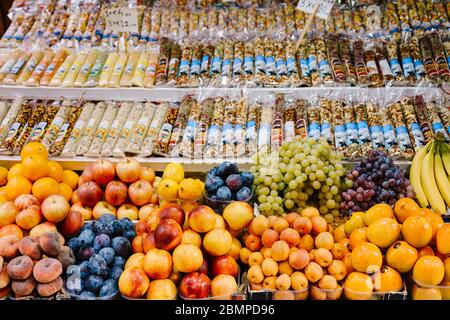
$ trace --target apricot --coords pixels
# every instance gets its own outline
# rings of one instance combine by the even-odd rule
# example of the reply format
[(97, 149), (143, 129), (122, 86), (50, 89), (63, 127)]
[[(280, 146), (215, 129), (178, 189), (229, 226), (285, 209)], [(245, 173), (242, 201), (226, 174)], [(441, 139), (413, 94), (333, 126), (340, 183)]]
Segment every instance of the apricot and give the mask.
[(441, 259), (435, 256), (423, 256), (417, 260), (414, 266), (412, 275), (414, 280), (421, 285), (435, 286), (439, 284), (444, 278), (445, 274), (445, 268), (444, 264)]
[(288, 222), (285, 218), (279, 217), (273, 222), (272, 226), (273, 230), (274, 230), (280, 234), (283, 230), (289, 227), (289, 223)]
[(397, 241), (387, 250), (386, 257), (386, 261), (387, 265), (393, 268), (402, 273), (405, 273), (411, 271), (419, 257), (417, 250), (406, 242), (404, 241)]
[(248, 248), (244, 247), (240, 249), (239, 253), (239, 257), (240, 261), (244, 263), (244, 264), (248, 264), (249, 257), (252, 252)]
[(334, 240), (335, 242), (339, 242), (341, 240), (346, 238), (347, 237), (345, 233), (345, 226), (344, 224), (340, 224), (334, 231), (333, 234)]
[(258, 236), (254, 234), (248, 234), (248, 235), (245, 240), (246, 247), (250, 250), (253, 251), (258, 251), (262, 247), (261, 238)]
[(280, 239), (285, 241), (289, 246), (290, 247), (295, 247), (299, 243), (300, 239), (299, 233), (295, 230), (291, 228), (287, 228), (283, 230), (280, 235)]
[(286, 242), (282, 240), (277, 240), (279, 241), (274, 242), (272, 246), (271, 251), (272, 258), (276, 261), (283, 261), (288, 259), (290, 251), (289, 246)]
[(264, 258), (261, 252), (252, 252), (249, 257), (249, 258), (248, 262), (249, 266), (257, 265), (261, 265), (264, 259)]
[(231, 300), (231, 295), (237, 290), (238, 286), (234, 277), (230, 275), (220, 274), (213, 279), (211, 283), (211, 296), (216, 297), (218, 297), (218, 299), (225, 300)]
[(290, 227), (293, 228), (294, 222), (295, 222), (297, 218), (301, 217), (298, 213), (294, 212), (292, 212), (288, 214), (285, 217), (285, 218), (288, 222)]
[(351, 272), (347, 277), (344, 284), (344, 290), (346, 298), (352, 300), (368, 300), (371, 298), (373, 290), (373, 285), (372, 280), (370, 276), (364, 273), (358, 272)]
[(309, 234), (307, 234), (302, 237), (301, 238), (298, 245), (298, 248), (304, 249), (309, 252), (314, 248), (314, 238)]
[(292, 289), (297, 291), (304, 290), (308, 288), (309, 283), (307, 278), (303, 272), (296, 271), (291, 274), (291, 283)]
[[(297, 300), (296, 296), (293, 291), (287, 290), (279, 290), (281, 291), (277, 291), (273, 292), (272, 297), (273, 300)], [(304, 299), (299, 299), (302, 300)]]
[(261, 252), (264, 258), (270, 258), (271, 256), (271, 248), (270, 248), (265, 247), (261, 248), (260, 252)]
[(329, 275), (324, 275), (322, 279), (319, 280), (318, 284), (319, 288), (324, 289), (335, 289), (337, 286), (337, 281), (333, 276)]
[(312, 261), (305, 267), (304, 271), (305, 275), (310, 282), (315, 283), (321, 279), (323, 277), (324, 273), (322, 267), (317, 263)]
[(402, 235), (403, 239), (416, 248), (420, 248), (426, 246), (432, 240), (433, 232), (432, 226), (430, 222), (426, 218), (422, 216), (410, 216), (403, 222), (401, 230)]
[(263, 288), (267, 290), (276, 290), (276, 281), (277, 277), (275, 276), (268, 276), (270, 277), (266, 277), (263, 282)]
[(33, 237), (39, 237), (45, 233), (48, 232), (57, 232), (57, 228), (56, 225), (50, 222), (44, 222), (39, 224), (30, 230), (29, 235)]
[(338, 281), (340, 281), (345, 278), (345, 277), (347, 273), (346, 267), (343, 261), (339, 260), (333, 260), (329, 266), (327, 268), (327, 272), (332, 276)]
[(442, 296), (441, 292), (439, 288), (427, 287), (421, 287), (416, 284), (414, 284), (412, 290), (412, 299), (415, 300), (442, 300)]
[(309, 263), (310, 262), (310, 258), (308, 252), (304, 249), (299, 249), (294, 251), (290, 252), (289, 257), (289, 263), (291, 267), (297, 270), (301, 270), (305, 268)]
[(259, 284), (263, 282), (264, 279), (264, 275), (260, 265), (254, 265), (250, 267), (247, 273), (248, 281), (253, 284)]
[(432, 247), (428, 245), (424, 247), (419, 249), (417, 252), (418, 252), (418, 258), (423, 257), (421, 256), (429, 255), (433, 256), (435, 255), (433, 249), (431, 248)]
[(25, 237), (19, 241), (18, 248), (21, 254), (24, 255), (29, 256), (31, 259), (36, 260), (40, 260), (42, 255), (40, 247), (38, 241), (36, 241), (33, 237), (29, 236)]
[(331, 251), (332, 254), (334, 259), (341, 260), (344, 258), (345, 254), (349, 252), (350, 251), (346, 248), (345, 248), (343, 244), (339, 243), (334, 243), (332, 248)]
[(294, 271), (294, 270), (290, 265), (288, 261), (284, 261), (279, 263), (279, 274), (286, 274), (290, 276)]
[(278, 217), (274, 215), (272, 215), (268, 217), (269, 227), (269, 228), (273, 228), (273, 225), (274, 221), (278, 219)]
[(325, 219), (320, 216), (313, 216), (311, 219), (312, 226), (312, 230), (313, 234), (319, 234), (319, 233), (327, 231), (328, 227), (328, 225)]
[(291, 286), (291, 279), (289, 275), (285, 274), (281, 274), (276, 280), (275, 284), (277, 289), (280, 290), (289, 290), (289, 289)]
[(403, 281), (400, 273), (394, 269), (388, 266), (383, 266), (378, 272), (374, 274), (372, 278), (374, 285), (375, 291), (380, 292), (400, 292), (403, 286)]
[(344, 264), (346, 269), (346, 273), (349, 274), (354, 271), (354, 270), (351, 258), (351, 253), (347, 253), (344, 257), (342, 261)]
[(315, 244), (316, 248), (324, 248), (328, 250), (330, 250), (333, 248), (334, 240), (333, 235), (329, 232), (322, 232), (318, 234), (315, 239)]
[(301, 236), (309, 233), (312, 229), (312, 223), (310, 219), (305, 217), (298, 217), (294, 222), (292, 228), (294, 228)]
[(264, 246), (270, 248), (272, 247), (273, 243), (279, 240), (280, 239), (279, 234), (277, 231), (270, 229), (268, 229), (264, 231), (261, 237), (261, 241)]
[(233, 201), (224, 208), (222, 215), (225, 220), (230, 228), (234, 230), (239, 230), (243, 228), (252, 221), (253, 217), (254, 219), (253, 209), (248, 203), (241, 201)]
[(261, 268), (265, 276), (275, 276), (278, 274), (279, 268), (279, 267), (276, 261), (271, 258), (265, 258), (262, 263), (261, 266)]
[(315, 250), (314, 255), (314, 261), (318, 263), (320, 266), (325, 267), (329, 266), (333, 260), (333, 258), (332, 253), (328, 250), (324, 248), (319, 248)]
[(251, 223), (251, 227), (253, 231), (256, 235), (261, 236), (263, 232), (269, 228), (269, 220), (263, 215), (259, 215), (255, 217)]
[(301, 216), (304, 217), (310, 218), (310, 219), (316, 216), (318, 216), (320, 215), (319, 210), (313, 207), (307, 207), (301, 211)]
[(203, 256), (201, 250), (196, 246), (192, 244), (181, 244), (176, 247), (172, 254), (173, 264), (175, 269), (180, 272), (187, 273), (193, 272), (199, 269), (203, 262)]

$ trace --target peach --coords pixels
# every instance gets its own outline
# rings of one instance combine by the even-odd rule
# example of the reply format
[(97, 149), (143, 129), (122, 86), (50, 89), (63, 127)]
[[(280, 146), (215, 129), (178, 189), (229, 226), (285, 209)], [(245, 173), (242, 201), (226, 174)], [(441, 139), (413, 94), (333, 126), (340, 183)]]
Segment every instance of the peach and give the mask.
[(208, 232), (214, 228), (216, 223), (216, 213), (208, 206), (201, 205), (191, 210), (188, 217), (189, 226), (193, 230), (200, 233), (204, 233)]
[(248, 269), (247, 274), (248, 281), (253, 284), (259, 284), (263, 282), (264, 278), (264, 275), (261, 266), (257, 265), (253, 265)]
[(322, 232), (318, 234), (315, 239), (315, 244), (316, 248), (324, 248), (330, 250), (333, 248), (334, 240), (332, 233), (328, 232)]
[(172, 254), (173, 264), (175, 269), (180, 272), (187, 273), (193, 272), (197, 270), (202, 266), (203, 260), (203, 255), (200, 249), (196, 246), (192, 244), (181, 244), (176, 247)]
[(274, 260), (271, 258), (265, 258), (262, 263), (261, 266), (263, 272), (265, 276), (275, 276), (278, 274), (279, 268), (278, 263)]
[(302, 210), (301, 215), (302, 217), (306, 217), (311, 219), (312, 218), (315, 216), (319, 216), (320, 215), (319, 210), (313, 207), (307, 207)]
[(296, 219), (293, 224), (293, 228), (302, 236), (308, 234), (312, 229), (312, 223), (310, 219), (305, 217), (300, 217)]
[(125, 296), (129, 298), (141, 298), (147, 291), (150, 283), (149, 279), (146, 274), (142, 269), (134, 267), (136, 268), (125, 269), (122, 273), (119, 279), (118, 284), (119, 289), (121, 293)]
[(165, 279), (169, 277), (172, 271), (172, 258), (169, 252), (155, 248), (148, 251), (145, 256), (144, 261), (144, 270), (150, 279)]
[(250, 234), (246, 237), (245, 241), (246, 247), (252, 251), (258, 251), (262, 247), (261, 238), (254, 234)]
[(40, 247), (38, 241), (34, 240), (36, 239), (30, 236), (27, 236), (20, 240), (19, 245), (18, 243), (18, 248), (21, 254), (28, 256), (32, 259), (35, 260), (40, 260), (42, 255)]
[(313, 216), (311, 219), (312, 226), (312, 230), (313, 234), (318, 234), (322, 232), (324, 232), (328, 230), (328, 226), (326, 220), (320, 216)]
[(30, 206), (34, 205), (38, 205), (39, 207), (40, 203), (39, 200), (37, 198), (30, 194), (21, 194), (14, 200), (14, 204), (19, 211), (23, 211), (22, 210), (27, 208)]
[(15, 257), (18, 253), (18, 245), (20, 240), (14, 235), (8, 235), (10, 236), (5, 236), (0, 238), (0, 255), (4, 258), (10, 259)]
[(327, 268), (327, 272), (332, 276), (338, 281), (340, 281), (344, 279), (347, 273), (346, 267), (343, 261), (339, 260), (333, 260), (329, 266)]
[(16, 224), (23, 229), (28, 230), (32, 229), (32, 228), (40, 223), (43, 217), (39, 206), (37, 205), (33, 205), (23, 210), (22, 210), (16, 215), (15, 220)]
[(147, 235), (145, 232), (144, 234), (140, 234), (135, 236), (131, 242), (132, 250), (133, 253), (144, 253), (143, 240), (144, 235), (147, 236)]
[(291, 274), (291, 286), (293, 290), (299, 291), (304, 290), (308, 288), (309, 284), (308, 280), (303, 272), (297, 271), (296, 271)]
[(7, 265), (8, 264), (4, 263), (2, 264), (2, 268), (0, 272), (0, 289), (2, 289), (8, 286), (11, 281), (11, 279), (8, 274), (7, 269)]
[(278, 216), (272, 215), (268, 217), (269, 227), (269, 228), (273, 228), (273, 224), (276, 219), (278, 219)]
[(159, 211), (159, 209), (154, 208), (149, 214), (147, 218), (147, 230), (150, 231), (155, 231), (158, 226), (160, 222)]
[(143, 240), (143, 244), (142, 242), (144, 252), (146, 253), (150, 250), (156, 248), (155, 237), (155, 233), (154, 231), (150, 231)]
[(249, 258), (248, 262), (249, 266), (257, 265), (261, 265), (264, 259), (264, 258), (261, 252), (252, 252), (249, 257)]
[(276, 281), (277, 277), (275, 276), (269, 276), (271, 277), (266, 277), (263, 282), (263, 288), (271, 291), (276, 290)]
[(333, 260), (333, 257), (330, 251), (324, 248), (318, 248), (320, 249), (316, 249), (314, 253), (314, 261), (318, 263), (320, 266), (325, 267), (329, 266)]
[(295, 230), (291, 228), (285, 228), (280, 234), (280, 239), (285, 241), (289, 246), (290, 247), (295, 247), (299, 243), (300, 239), (299, 233)]
[(147, 300), (177, 300), (177, 289), (175, 283), (169, 279), (164, 279), (162, 280), (156, 280), (151, 282), (148, 289), (146, 296)]
[(144, 269), (144, 262), (145, 254), (141, 253), (135, 253), (129, 257), (125, 265), (124, 269), (137, 268)]
[(213, 297), (217, 297), (221, 299), (222, 300), (229, 300), (233, 297), (230, 296), (236, 291), (238, 287), (236, 281), (234, 277), (230, 275), (222, 275), (224, 274), (216, 276), (212, 281), (211, 284), (211, 294)]
[(41, 205), (42, 214), (49, 222), (56, 223), (61, 222), (66, 217), (69, 212), (70, 208), (69, 204), (64, 196), (57, 194), (53, 194), (55, 195), (51, 195), (44, 200)]
[(294, 271), (294, 270), (290, 265), (288, 261), (284, 261), (279, 263), (279, 274), (286, 274), (290, 276)]
[(239, 257), (240, 261), (244, 263), (244, 264), (248, 264), (249, 257), (252, 252), (248, 248), (244, 247), (240, 249), (239, 253)]
[(203, 240), (203, 246), (207, 253), (213, 256), (219, 256), (228, 254), (231, 248), (232, 242), (232, 237), (230, 233), (226, 230), (222, 229), (213, 229), (206, 234)]
[(288, 222), (285, 218), (279, 217), (273, 222), (272, 226), (273, 230), (274, 230), (280, 234), (283, 230), (289, 227), (289, 223)]
[(144, 233), (147, 233), (147, 226), (146, 221), (143, 220), (139, 220), (136, 224), (135, 228), (137, 236), (138, 235), (140, 235)]
[(275, 241), (279, 240), (279, 234), (277, 231), (270, 229), (268, 229), (264, 231), (261, 237), (262, 244), (266, 247), (271, 248), (274, 242), (277, 242)]
[(94, 207), (92, 211), (93, 217), (95, 219), (99, 219), (102, 215), (106, 214), (110, 214), (116, 216), (117, 212), (117, 209), (106, 201), (99, 201)]
[(10, 293), (10, 286), (8, 286), (4, 287), (6, 288), (0, 289), (0, 300), (1, 300), (8, 297)]
[(201, 247), (202, 241), (201, 236), (196, 232), (190, 229), (188, 229), (183, 232), (181, 242), (183, 244), (192, 244), (198, 247), (199, 248)]
[(271, 249), (271, 253), (272, 257), (275, 261), (282, 261), (287, 260), (290, 252), (288, 244), (285, 241), (281, 240), (277, 240), (273, 245)]
[(289, 257), (289, 263), (291, 267), (297, 270), (301, 270), (305, 268), (308, 264), (310, 261), (309, 253), (304, 249), (300, 249), (290, 252)]
[(31, 276), (24, 280), (13, 280), (12, 283), (11, 287), (14, 292), (16, 295), (21, 297), (31, 295), (34, 290), (36, 287), (36, 282), (32, 276)]
[(38, 283), (37, 286), (37, 291), (40, 296), (45, 297), (49, 297), (53, 295), (58, 292), (62, 288), (64, 283), (61, 277), (57, 277), (56, 279), (48, 283)]
[(304, 271), (305, 275), (310, 282), (315, 283), (320, 280), (323, 276), (324, 273), (322, 268), (318, 263), (314, 262), (311, 262), (306, 266)]
[(257, 215), (253, 220), (250, 225), (253, 231), (253, 233), (259, 236), (261, 236), (265, 230), (267, 230), (269, 227), (269, 222), (267, 218), (263, 215)]
[(247, 203), (242, 201), (233, 201), (228, 205), (224, 208), (222, 216), (225, 220), (230, 228), (234, 230), (240, 230), (244, 227), (251, 222), (254, 216), (253, 212), (253, 208)]
[(7, 201), (0, 203), (0, 227), (10, 224), (14, 223), (16, 215), (20, 212), (19, 211), (16, 207), (12, 201)]
[(32, 269), (34, 279), (41, 283), (48, 283), (54, 281), (62, 274), (63, 268), (62, 264), (59, 260), (52, 258), (44, 258), (35, 263), (33, 270)]
[(280, 290), (289, 290), (289, 289), (291, 286), (291, 279), (289, 275), (285, 274), (281, 274), (276, 280), (275, 284), (277, 289)]
[(175, 220), (171, 219), (163, 219), (155, 230), (155, 244), (157, 248), (169, 251), (173, 250), (177, 246), (181, 243), (182, 235), (182, 230), (180, 225)]
[(239, 251), (241, 250), (242, 246), (239, 240), (234, 237), (233, 237), (232, 241), (232, 245), (229, 253), (228, 254), (235, 259), (237, 259), (239, 256)]
[(57, 228), (56, 228), (55, 224), (54, 224), (50, 222), (45, 222), (40, 224), (39, 224), (30, 230), (30, 231), (29, 235), (36, 238), (41, 236), (42, 235), (47, 232), (57, 232)]
[(27, 256), (18, 256), (13, 259), (8, 263), (7, 268), (7, 272), (10, 278), (17, 280), (24, 280), (32, 275), (33, 271), (33, 262), (31, 258)]
[(224, 255), (224, 256), (215, 257), (210, 260), (211, 262), (209, 268), (211, 276), (214, 277), (220, 274), (226, 274), (230, 275), (234, 277), (238, 277), (239, 273), (239, 267), (235, 259), (234, 259), (228, 255)]
[(45, 233), (39, 237), (39, 244), (44, 253), (50, 256), (54, 256), (58, 255), (61, 250), (61, 245), (59, 242), (59, 238), (57, 233), (55, 232), (49, 232)]
[(314, 248), (314, 238), (309, 234), (307, 234), (302, 237), (301, 237), (300, 241), (298, 245), (298, 248), (300, 248), (304, 249), (309, 252), (310, 251)]
[(297, 221), (295, 220), (301, 216), (299, 214), (295, 212), (292, 212), (288, 214), (285, 217), (285, 218), (288, 222), (290, 227), (293, 228), (294, 222)]
[(22, 230), (18, 225), (14, 224), (10, 224), (2, 227), (0, 227), (0, 238), (10, 235), (14, 235), (15, 236), (19, 239), (22, 239), (24, 235)]
[(59, 224), (59, 229), (64, 236), (68, 237), (73, 236), (79, 233), (84, 223), (83, 215), (79, 212), (78, 211), (70, 210), (68, 214), (64, 220)]
[(172, 219), (176, 221), (182, 227), (185, 221), (185, 213), (184, 211), (179, 205), (175, 204), (169, 204), (162, 206), (159, 210), (159, 216), (161, 221), (165, 219)]

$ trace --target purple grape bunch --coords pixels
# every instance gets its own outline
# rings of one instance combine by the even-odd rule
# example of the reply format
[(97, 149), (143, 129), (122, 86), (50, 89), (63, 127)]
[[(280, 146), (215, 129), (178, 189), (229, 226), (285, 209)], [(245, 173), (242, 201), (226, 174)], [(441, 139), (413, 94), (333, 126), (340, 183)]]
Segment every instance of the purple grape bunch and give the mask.
[(370, 152), (368, 156), (355, 165), (352, 170), (348, 172), (347, 178), (353, 181), (353, 186), (342, 193), (342, 201), (340, 205), (340, 211), (344, 214), (350, 214), (357, 211), (366, 211), (372, 206), (378, 203), (385, 203), (393, 206), (398, 199), (406, 197), (413, 198), (414, 196), (413, 188), (400, 167), (394, 164), (393, 160), (388, 157), (385, 153), (377, 150)]

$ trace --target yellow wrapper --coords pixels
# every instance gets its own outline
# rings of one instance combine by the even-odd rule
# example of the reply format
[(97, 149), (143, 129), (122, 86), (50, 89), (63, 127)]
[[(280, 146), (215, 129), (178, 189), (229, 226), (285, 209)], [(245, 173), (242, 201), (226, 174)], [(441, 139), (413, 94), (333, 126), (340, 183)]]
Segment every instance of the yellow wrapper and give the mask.
[(121, 52), (117, 60), (113, 70), (110, 78), (108, 84), (109, 87), (119, 87), (119, 83), (127, 63), (128, 58), (128, 54), (125, 52)]
[(44, 56), (44, 51), (42, 50), (38, 50), (34, 52), (33, 53), (22, 71), (16, 81), (16, 84), (22, 84), (30, 77), (34, 70), (38, 65), (43, 58)]
[(88, 56), (80, 70), (74, 83), (74, 86), (83, 86), (85, 83), (92, 68), (95, 63), (98, 56), (98, 50), (94, 50), (88, 54)]
[(119, 84), (121, 88), (122, 87), (128, 87), (132, 86), (132, 78), (135, 72), (137, 63), (139, 58), (140, 58), (140, 52), (130, 52), (129, 55), (127, 63), (124, 71)]
[(44, 86), (49, 85), (50, 82), (57, 71), (61, 65), (65, 60), (69, 53), (67, 49), (62, 49), (58, 50), (55, 54), (51, 62), (46, 69), (44, 73), (44, 74), (40, 80), (40, 85)]
[(49, 84), (51, 86), (61, 86), (62, 83), (64, 79), (68, 73), (72, 65), (75, 61), (77, 56), (75, 53), (71, 53), (60, 66), (52, 79)]
[(14, 84), (16, 80), (26, 64), (30, 57), (30, 53), (22, 52), (8, 73), (3, 80), (3, 83), (8, 84)]
[(5, 62), (0, 70), (0, 81), (4, 81), (3, 80), (7, 75), (10, 71), (19, 58), (21, 57), (24, 52), (20, 50), (16, 50), (10, 53), (8, 58)]
[(147, 87), (153, 87), (155, 82), (156, 74), (156, 69), (158, 62), (158, 54), (154, 53), (150, 53), (147, 70), (146, 71), (144, 81), (144, 86)]
[(44, 74), (47, 68), (50, 64), (54, 58), (55, 54), (53, 51), (49, 50), (44, 53), (44, 56), (40, 62), (36, 67), (29, 78), (24, 82), (24, 85), (31, 86), (38, 86), (40, 80)]
[(149, 52), (143, 52), (140, 56), (132, 79), (131, 82), (133, 86), (143, 87), (144, 85), (144, 80), (146, 69), (147, 69), (149, 60), (150, 54)]
[(62, 86), (67, 87), (73, 86), (75, 80), (79, 72), (83, 66), (89, 54), (85, 53), (80, 53), (82, 54), (78, 54), (75, 60), (69, 70), (62, 84)]
[(100, 87), (104, 87), (108, 85), (109, 79), (112, 73), (114, 67), (119, 56), (118, 52), (113, 52), (109, 54), (107, 59), (103, 67), (99, 80), (99, 85)]

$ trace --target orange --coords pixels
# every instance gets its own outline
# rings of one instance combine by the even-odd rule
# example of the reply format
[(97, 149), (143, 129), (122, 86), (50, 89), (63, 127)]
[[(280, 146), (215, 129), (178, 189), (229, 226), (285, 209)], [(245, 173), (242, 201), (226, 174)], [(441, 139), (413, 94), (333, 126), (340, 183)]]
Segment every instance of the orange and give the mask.
[(6, 185), (6, 184), (8, 180), (8, 169), (4, 168), (5, 167), (0, 167), (0, 186), (2, 186)]
[(18, 176), (18, 175), (22, 176), (22, 164), (20, 163), (16, 163), (18, 164), (14, 164), (10, 169), (7, 177), (9, 181), (13, 176)]
[(435, 256), (424, 256), (418, 259), (413, 269), (413, 279), (420, 285), (436, 286), (444, 279), (445, 271), (444, 264), (441, 259)]
[(386, 257), (386, 262), (389, 266), (394, 268), (400, 272), (403, 273), (409, 272), (414, 266), (418, 258), (419, 258), (417, 250), (406, 242), (404, 241), (397, 241), (387, 250)]
[(380, 218), (372, 223), (368, 228), (367, 233), (367, 237), (369, 241), (381, 248), (386, 248), (390, 246), (394, 241), (396, 241), (400, 233), (400, 227), (398, 223), (394, 219), (390, 218)]
[(415, 216), (411, 216), (407, 218), (404, 222), (402, 226), (402, 233), (403, 239), (416, 248), (420, 248), (426, 246), (432, 239), (433, 231), (432, 226), (428, 219), (422, 216), (417, 215)]
[(48, 163), (47, 159), (40, 155), (29, 155), (23, 160), (22, 165), (22, 172), (24, 176), (32, 181), (35, 181), (39, 179), (47, 176), (49, 172)]
[(38, 200), (42, 202), (44, 200), (49, 196), (55, 194), (59, 194), (60, 191), (58, 182), (54, 179), (49, 177), (45, 177), (39, 179), (35, 181), (32, 187), (32, 193)]
[(369, 227), (372, 223), (381, 218), (394, 218), (394, 216), (392, 208), (388, 205), (384, 203), (380, 203), (375, 205), (368, 209), (364, 216), (364, 223)]
[(352, 300), (370, 300), (373, 290), (373, 285), (371, 277), (369, 275), (359, 272), (351, 272), (347, 277), (344, 284), (344, 290), (346, 298)]
[(40, 155), (42, 156), (46, 159), (48, 159), (48, 152), (46, 148), (42, 143), (38, 142), (33, 142), (26, 144), (22, 149), (20, 155), (22, 159), (23, 160), (29, 156), (32, 155)]
[(375, 245), (369, 242), (364, 242), (357, 245), (353, 250), (351, 254), (351, 259), (353, 268), (358, 271), (368, 273), (374, 270), (378, 270), (382, 264), (382, 255), (380, 249)]
[(22, 194), (30, 194), (32, 189), (32, 185), (30, 181), (26, 178), (21, 176), (15, 176), (10, 179), (7, 184), (6, 187), (5, 192), (6, 190), (6, 196), (9, 200), (13, 200), (18, 196)]
[(413, 199), (409, 198), (402, 198), (398, 200), (397, 201), (394, 207), (394, 213), (397, 219), (400, 223), (402, 223), (409, 217), (417, 214), (419, 209), (421, 208), (419, 206)]
[(350, 235), (349, 242), (350, 248), (352, 249), (354, 248), (359, 244), (367, 241), (367, 227), (361, 227), (363, 228), (358, 228), (353, 230)]
[(62, 182), (63, 180), (63, 169), (61, 165), (58, 162), (54, 161), (49, 161), (48, 164), (48, 176), (54, 179), (58, 182)]
[(64, 183), (59, 183), (59, 194), (63, 195), (65, 197), (67, 201), (70, 201), (72, 195), (72, 191), (73, 192), (71, 188), (68, 184)]
[(65, 170), (64, 169), (63, 174), (62, 182), (69, 185), (70, 186), (72, 190), (74, 190), (76, 189), (78, 185), (79, 175), (75, 172), (71, 170)]
[(437, 230), (436, 239), (436, 245), (439, 252), (443, 254), (447, 254), (450, 253), (450, 224), (444, 224), (442, 227)]
[(421, 208), (419, 212), (419, 215), (424, 216), (430, 223), (432, 227), (432, 243), (436, 238), (436, 234), (438, 229), (444, 225), (444, 222), (440, 214), (437, 213), (427, 208)]
[(433, 249), (432, 250), (431, 246), (428, 245), (418, 250), (418, 255), (419, 259), (420, 257), (428, 255), (433, 256), (435, 255)]
[(380, 292), (400, 292), (403, 286), (403, 281), (400, 273), (392, 268), (387, 266), (383, 266), (373, 277), (375, 291)]

